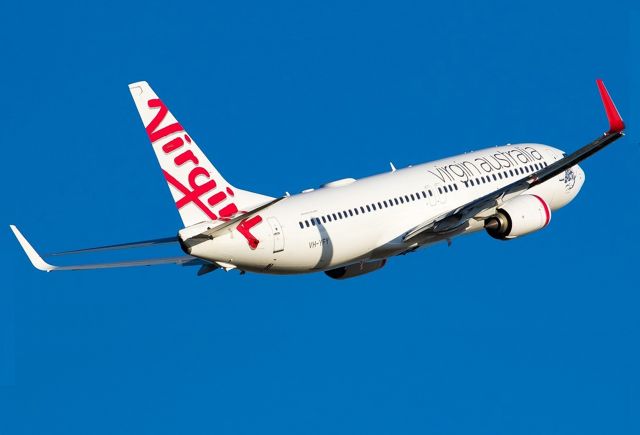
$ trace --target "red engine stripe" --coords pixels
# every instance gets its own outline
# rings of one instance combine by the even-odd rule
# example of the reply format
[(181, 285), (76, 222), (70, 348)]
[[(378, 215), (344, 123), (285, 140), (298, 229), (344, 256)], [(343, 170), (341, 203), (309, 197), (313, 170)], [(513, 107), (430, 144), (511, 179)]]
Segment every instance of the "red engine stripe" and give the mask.
[(548, 205), (540, 196), (536, 195), (531, 195), (533, 196), (539, 200), (543, 206), (545, 213), (546, 220), (544, 226), (548, 225), (548, 224), (550, 220), (550, 210)]

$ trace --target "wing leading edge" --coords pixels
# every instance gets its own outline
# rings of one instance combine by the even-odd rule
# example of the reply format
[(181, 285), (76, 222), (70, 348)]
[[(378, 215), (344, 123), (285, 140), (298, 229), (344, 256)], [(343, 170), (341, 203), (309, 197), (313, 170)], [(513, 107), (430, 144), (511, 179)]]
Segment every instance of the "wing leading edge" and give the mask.
[(598, 79), (596, 82), (609, 123), (609, 130), (600, 137), (567, 156), (524, 178), (470, 202), (422, 224), (409, 231), (403, 238), (405, 242), (414, 240), (419, 236), (427, 233), (434, 234), (440, 234), (452, 232), (464, 228), (468, 221), (483, 212), (495, 208), (501, 203), (518, 195), (529, 189), (550, 179), (579, 163), (604, 148), (624, 135), (625, 125), (602, 80)]

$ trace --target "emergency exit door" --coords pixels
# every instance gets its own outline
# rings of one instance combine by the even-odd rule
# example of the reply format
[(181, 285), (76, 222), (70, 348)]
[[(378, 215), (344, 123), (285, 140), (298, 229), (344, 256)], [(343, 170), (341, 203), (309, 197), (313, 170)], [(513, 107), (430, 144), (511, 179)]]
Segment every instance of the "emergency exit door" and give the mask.
[(275, 253), (280, 252), (284, 250), (284, 238), (281, 225), (278, 220), (274, 217), (269, 217), (268, 222), (271, 228), (273, 236), (274, 243), (273, 252)]

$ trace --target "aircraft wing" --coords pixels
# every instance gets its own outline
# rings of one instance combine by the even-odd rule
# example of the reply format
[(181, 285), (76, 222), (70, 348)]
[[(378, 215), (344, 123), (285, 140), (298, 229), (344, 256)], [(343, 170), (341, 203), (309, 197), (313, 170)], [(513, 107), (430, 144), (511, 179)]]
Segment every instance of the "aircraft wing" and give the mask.
[(406, 233), (403, 239), (405, 242), (415, 240), (419, 235), (434, 234), (443, 234), (450, 233), (465, 227), (469, 220), (493, 210), (500, 205), (510, 199), (521, 194), (527, 190), (550, 179), (581, 162), (623, 136), (625, 125), (615, 105), (601, 80), (596, 80), (597, 84), (609, 123), (609, 130), (598, 138), (574, 152), (542, 169), (482, 197), (472, 201), (424, 223), (419, 225)]
[[(10, 224), (10, 227), (34, 267), (43, 271), (78, 270), (99, 269), (114, 268), (157, 265), (166, 264), (178, 264), (183, 266), (196, 265), (206, 265), (211, 263), (188, 255), (164, 258), (157, 258), (118, 262), (64, 266), (58, 266), (52, 265), (43, 260), (43, 259), (21, 233), (16, 226)], [(92, 248), (86, 250), (68, 251), (69, 252), (54, 254), (57, 255), (84, 252), (94, 252), (103, 250), (120, 249), (135, 247), (150, 246), (152, 241), (146, 241), (129, 244), (113, 245), (104, 247)], [(169, 243), (168, 239), (159, 239), (165, 243)]]
[(138, 248), (156, 246), (166, 244), (171, 244), (179, 242), (179, 240), (177, 236), (163, 238), (126, 243), (120, 244), (110, 245), (81, 249), (58, 252), (45, 254), (44, 256), (61, 256), (66, 255), (88, 253), (105, 251)]

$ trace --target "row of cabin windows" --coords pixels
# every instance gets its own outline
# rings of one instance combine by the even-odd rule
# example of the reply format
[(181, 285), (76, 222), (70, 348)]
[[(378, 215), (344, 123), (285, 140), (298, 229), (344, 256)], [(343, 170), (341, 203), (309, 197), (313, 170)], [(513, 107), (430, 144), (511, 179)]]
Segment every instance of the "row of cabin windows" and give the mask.
[[(299, 225), (301, 229), (347, 218), (370, 212), (419, 200), (421, 195), (423, 199), (434, 196), (433, 190), (429, 189), (428, 190), (398, 197), (389, 200), (385, 200), (375, 203), (329, 214), (319, 217), (314, 217), (304, 221), (300, 221)], [(539, 163), (505, 171), (497, 174), (492, 174), (493, 180), (503, 179), (536, 171), (548, 166), (546, 162), (544, 164)], [(491, 178), (487, 175), (475, 179), (475, 185), (473, 179), (467, 181), (463, 181), (466, 187), (477, 185), (484, 183), (490, 182)], [(441, 187), (437, 187), (439, 194), (453, 192), (458, 190), (458, 186), (455, 182)]]
[(545, 162), (543, 163), (539, 163), (527, 165), (523, 167), (512, 169), (507, 170), (494, 174), (478, 177), (480, 178), (475, 178), (475, 184), (473, 179), (463, 181), (465, 187), (471, 187), (489, 182), (494, 181), (505, 179), (516, 176), (535, 172), (549, 165)]
[[(397, 206), (422, 199), (426, 199), (434, 196), (433, 190), (429, 189), (424, 191), (405, 195), (390, 199), (376, 202), (351, 209), (328, 214), (320, 217), (314, 217), (304, 221), (300, 221), (299, 225), (301, 229), (347, 218), (352, 217), (386, 208)], [(454, 184), (447, 187), (447, 191), (458, 190), (458, 186)], [(438, 187), (439, 192), (442, 193), (442, 189)]]

